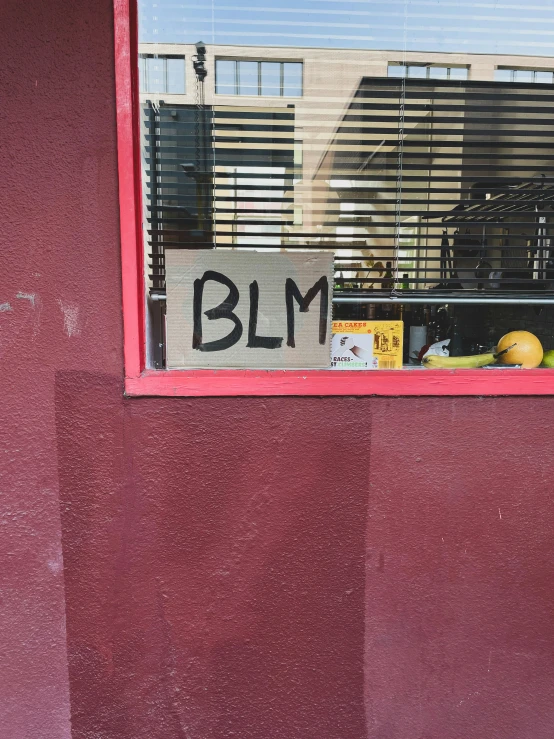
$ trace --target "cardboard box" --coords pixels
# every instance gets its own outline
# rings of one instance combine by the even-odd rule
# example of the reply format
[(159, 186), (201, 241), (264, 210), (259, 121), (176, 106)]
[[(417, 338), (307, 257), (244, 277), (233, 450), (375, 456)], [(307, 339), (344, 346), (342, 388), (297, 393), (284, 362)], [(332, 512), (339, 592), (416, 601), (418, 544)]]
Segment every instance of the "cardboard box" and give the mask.
[(330, 368), (331, 319), (333, 278), (333, 253), (327, 252), (283, 253), (279, 254), (248, 251), (211, 250), (183, 250), (166, 248), (167, 321), (167, 368)]
[(401, 369), (403, 361), (403, 321), (333, 321), (332, 328), (333, 332), (331, 352), (331, 369), (348, 370), (385, 369)]

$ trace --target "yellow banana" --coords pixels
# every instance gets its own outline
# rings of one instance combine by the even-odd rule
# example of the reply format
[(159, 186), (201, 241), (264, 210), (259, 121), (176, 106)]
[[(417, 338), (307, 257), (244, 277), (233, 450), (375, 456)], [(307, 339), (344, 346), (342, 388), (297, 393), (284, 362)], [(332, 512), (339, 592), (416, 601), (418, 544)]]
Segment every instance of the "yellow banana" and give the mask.
[(422, 360), (423, 366), (429, 368), (451, 369), (460, 368), (475, 368), (495, 363), (495, 355), (491, 353), (468, 356), (447, 356), (429, 355)]

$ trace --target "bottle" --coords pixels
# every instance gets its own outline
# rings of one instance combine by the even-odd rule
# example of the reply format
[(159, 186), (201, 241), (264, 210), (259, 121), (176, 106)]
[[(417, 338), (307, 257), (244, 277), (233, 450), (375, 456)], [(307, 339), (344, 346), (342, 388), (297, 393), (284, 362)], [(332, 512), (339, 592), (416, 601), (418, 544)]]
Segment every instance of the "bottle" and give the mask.
[(380, 320), (384, 320), (389, 321), (394, 319), (394, 306), (392, 302), (393, 301), (389, 301), (381, 304), (381, 311)]
[(449, 350), (450, 356), (463, 356), (463, 339), (461, 331), (460, 326), (459, 318), (454, 317), (452, 322), (450, 338)]
[(450, 326), (450, 319), (447, 306), (441, 306), (437, 311), (436, 319), (437, 327), (437, 331), (438, 341), (442, 341), (448, 338), (449, 334)]
[(385, 272), (382, 283), (382, 289), (390, 291), (394, 288), (394, 279), (392, 269), (392, 262), (388, 261), (387, 260)]
[(409, 363), (414, 364), (418, 364), (418, 356), (422, 347), (426, 346), (427, 328), (427, 324), (425, 318), (425, 310), (427, 309), (415, 304), (412, 313), (412, 319), (409, 330)]
[[(392, 270), (392, 262), (388, 261), (386, 265), (385, 273), (382, 281), (381, 288), (384, 291), (391, 292), (394, 286), (394, 280)], [(393, 309), (394, 307), (392, 302), (386, 302), (382, 304), (382, 320), (391, 320), (394, 318)]]
[(410, 332), (410, 328), (412, 324), (413, 316), (412, 307), (410, 303), (402, 304), (403, 309), (401, 319), (403, 322), (403, 364), (409, 364), (409, 352)]
[[(402, 318), (404, 325), (403, 362), (407, 365), (409, 362), (409, 347), (410, 327), (413, 321), (413, 316), (412, 305), (406, 302), (403, 306), (403, 311)], [(403, 292), (410, 290), (409, 277), (409, 273), (403, 273), (402, 278), (401, 288)]]
[(423, 305), (423, 323), (426, 329), (426, 343), (428, 343), (427, 338), (428, 340), (429, 334), (429, 328), (431, 321), (431, 311), (429, 305)]
[(439, 341), (438, 334), (437, 314), (437, 310), (436, 305), (433, 305), (430, 310), (428, 325), (427, 336), (427, 344), (431, 345)]

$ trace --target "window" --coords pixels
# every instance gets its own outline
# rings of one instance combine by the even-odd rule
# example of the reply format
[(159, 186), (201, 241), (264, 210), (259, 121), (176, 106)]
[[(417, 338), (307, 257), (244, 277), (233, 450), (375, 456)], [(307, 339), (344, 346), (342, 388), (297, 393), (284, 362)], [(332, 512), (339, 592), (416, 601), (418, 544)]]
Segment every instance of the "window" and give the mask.
[(415, 64), (389, 63), (388, 68), (388, 77), (395, 77), (417, 79), (440, 79), (463, 80), (468, 79), (468, 66), (444, 66), (432, 64)]
[(552, 70), (537, 70), (521, 68), (512, 68), (498, 67), (495, 71), (495, 80), (507, 82), (528, 83), (537, 83), (552, 84), (554, 81), (554, 74)]
[(290, 97), (302, 97), (303, 63), (296, 62), (236, 60), (216, 59), (216, 94), (251, 96)]
[(158, 93), (175, 94), (185, 94), (185, 57), (175, 56), (141, 55), (139, 59), (139, 67), (140, 89), (141, 92), (154, 94)]
[(281, 81), (283, 65), (278, 62), (267, 62), (260, 65), (261, 80), (260, 81), (260, 94), (267, 96), (281, 96)]
[[(460, 354), (486, 358), (504, 334), (514, 330), (534, 333), (546, 351), (554, 349), (554, 136), (551, 125), (554, 106), (549, 86), (554, 58), (554, 38), (537, 9), (515, 3), (508, 17), (501, 8), (458, 7), (454, 16), (449, 2), (425, 3), (413, 0), (409, 9), (382, 18), (372, 3), (360, 7), (359, 18), (315, 0), (309, 8), (300, 0), (293, 14), (283, 0), (261, 12), (227, 7), (177, 6), (164, 0), (141, 0), (140, 65), (142, 88), (161, 94), (182, 84), (176, 67), (174, 77), (167, 60), (194, 56), (194, 100), (141, 99), (141, 117), (134, 136), (125, 138), (129, 104), (126, 97), (120, 107), (121, 198), (126, 205), (139, 177), (128, 178), (129, 147), (140, 145), (143, 212), (135, 208), (133, 219), (122, 217), (122, 228), (144, 239), (133, 260), (124, 253), (124, 293), (135, 293), (135, 324), (125, 317), (129, 393), (162, 387), (169, 393), (225, 394), (228, 372), (174, 371), (167, 359), (167, 266), (176, 253), (211, 253), (241, 260), (255, 251), (271, 256), (322, 253), (332, 258), (332, 308), (336, 321), (392, 320), (402, 325), (405, 372), (286, 372), (278, 388), (274, 375), (251, 363), (252, 373), (232, 375), (239, 392), (301, 393), (466, 394), (509, 393), (554, 394), (554, 381), (549, 370), (504, 368), (472, 369), (469, 375), (417, 372), (421, 350), (430, 342), (450, 340), (453, 360)], [(254, 338), (277, 338), (262, 308)], [(401, 345), (399, 334), (383, 334), (378, 347)], [(391, 48), (400, 60), (382, 67)], [(197, 42), (210, 27), (211, 44)], [(423, 51), (432, 62), (411, 61)], [(502, 25), (491, 48), (489, 33)], [(291, 49), (303, 62), (290, 61)]]

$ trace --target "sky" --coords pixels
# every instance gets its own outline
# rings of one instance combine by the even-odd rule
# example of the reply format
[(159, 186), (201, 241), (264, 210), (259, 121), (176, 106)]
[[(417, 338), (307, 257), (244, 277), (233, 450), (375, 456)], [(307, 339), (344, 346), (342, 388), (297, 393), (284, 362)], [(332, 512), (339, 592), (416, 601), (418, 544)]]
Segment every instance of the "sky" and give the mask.
[(175, 0), (139, 0), (139, 24), (140, 40), (144, 42), (190, 43), (201, 40), (209, 44), (223, 44), (395, 50), (510, 54), (554, 56), (554, 0), (530, 0), (526, 2), (483, 0), (390, 0), (383, 2), (376, 0), (255, 0), (246, 1), (216, 0), (179, 2)]

